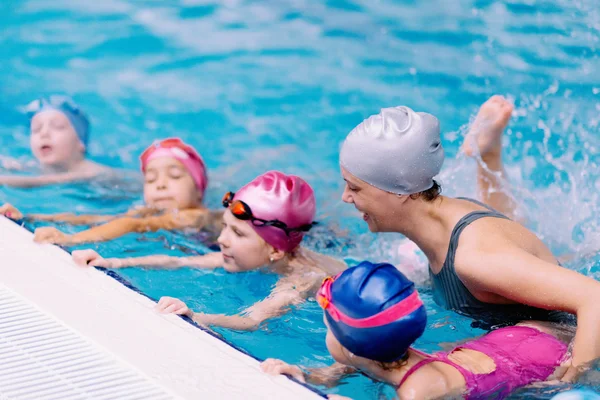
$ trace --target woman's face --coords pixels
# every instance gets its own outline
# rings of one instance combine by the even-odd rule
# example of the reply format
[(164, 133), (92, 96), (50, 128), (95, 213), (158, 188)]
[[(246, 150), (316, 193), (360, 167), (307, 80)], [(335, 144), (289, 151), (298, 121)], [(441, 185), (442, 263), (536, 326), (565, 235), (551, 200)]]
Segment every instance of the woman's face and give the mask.
[(162, 209), (184, 209), (200, 207), (202, 199), (193, 179), (184, 166), (178, 160), (168, 157), (162, 157), (151, 160), (147, 165), (144, 175), (144, 200), (147, 206)]
[(30, 126), (30, 146), (34, 155), (42, 165), (49, 167), (62, 168), (68, 168), (75, 162), (82, 159), (85, 151), (85, 147), (78, 137), (76, 132), (69, 120), (62, 112), (55, 110), (46, 110), (36, 114), (32, 119)]
[(393, 231), (392, 222), (400, 216), (396, 209), (402, 205), (398, 203), (399, 196), (379, 189), (357, 178), (342, 168), (342, 175), (346, 183), (342, 196), (342, 200), (347, 203), (354, 205), (356, 209), (360, 212), (363, 219), (368, 225), (370, 232), (388, 232)]
[(253, 270), (269, 264), (271, 255), (274, 250), (273, 247), (266, 243), (247, 222), (237, 219), (228, 208), (223, 215), (223, 227), (220, 235), (218, 241), (224, 260), (224, 268), (230, 272), (239, 272)]

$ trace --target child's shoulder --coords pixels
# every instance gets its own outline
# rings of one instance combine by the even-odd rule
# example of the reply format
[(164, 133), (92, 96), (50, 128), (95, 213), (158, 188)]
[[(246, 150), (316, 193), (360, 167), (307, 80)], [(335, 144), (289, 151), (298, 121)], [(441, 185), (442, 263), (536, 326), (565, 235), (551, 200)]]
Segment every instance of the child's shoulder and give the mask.
[[(458, 376), (453, 375), (461, 373), (446, 363), (432, 362), (424, 365), (413, 372), (397, 389), (397, 393), (400, 399), (435, 399), (445, 397), (452, 393), (461, 394), (464, 388), (464, 378), (462, 379)], [(433, 386), (431, 382), (437, 382)]]

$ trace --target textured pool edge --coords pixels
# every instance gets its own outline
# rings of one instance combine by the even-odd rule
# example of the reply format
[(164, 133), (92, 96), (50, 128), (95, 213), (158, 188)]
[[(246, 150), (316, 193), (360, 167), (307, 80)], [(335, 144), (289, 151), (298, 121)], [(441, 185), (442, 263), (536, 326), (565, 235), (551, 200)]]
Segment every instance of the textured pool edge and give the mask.
[(176, 397), (187, 399), (208, 398), (227, 398), (262, 399), (273, 398), (302, 399), (321, 398), (318, 394), (284, 377), (270, 377), (260, 371), (258, 361), (174, 315), (160, 315), (154, 311), (154, 302), (94, 268), (81, 268), (74, 265), (69, 254), (55, 245), (36, 245), (32, 240), (32, 233), (0, 216), (0, 283), (60, 322), (81, 335)]

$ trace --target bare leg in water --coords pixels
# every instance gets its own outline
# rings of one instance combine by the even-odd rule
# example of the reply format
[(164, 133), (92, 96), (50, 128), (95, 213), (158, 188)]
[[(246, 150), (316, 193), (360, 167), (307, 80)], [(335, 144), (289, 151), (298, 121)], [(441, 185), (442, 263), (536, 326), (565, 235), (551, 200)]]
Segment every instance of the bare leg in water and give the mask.
[(486, 101), (481, 107), (465, 138), (461, 149), (465, 155), (476, 158), (478, 157), (477, 176), (478, 196), (481, 201), (512, 219), (515, 219), (515, 210), (517, 205), (508, 191), (507, 180), (502, 160), (502, 135), (510, 119), (514, 106), (502, 96), (496, 95)]

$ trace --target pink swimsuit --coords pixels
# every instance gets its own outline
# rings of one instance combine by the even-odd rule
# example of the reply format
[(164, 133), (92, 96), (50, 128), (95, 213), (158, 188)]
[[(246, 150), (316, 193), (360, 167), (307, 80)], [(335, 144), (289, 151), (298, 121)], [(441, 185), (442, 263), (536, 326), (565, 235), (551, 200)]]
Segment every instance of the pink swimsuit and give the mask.
[[(502, 399), (510, 394), (513, 390), (537, 381), (544, 381), (551, 375), (563, 360), (567, 351), (567, 345), (553, 336), (533, 328), (522, 326), (512, 326), (495, 330), (480, 338), (464, 344), (447, 353), (437, 353), (432, 355), (413, 366), (402, 379), (399, 386), (403, 384), (409, 376), (421, 367), (432, 362), (443, 362), (456, 368), (464, 377), (467, 388), (465, 398), (470, 399)], [(448, 355), (458, 349), (469, 349), (478, 351), (485, 354), (495, 361), (496, 368), (493, 372), (486, 374), (475, 374), (454, 363), (448, 359)]]

